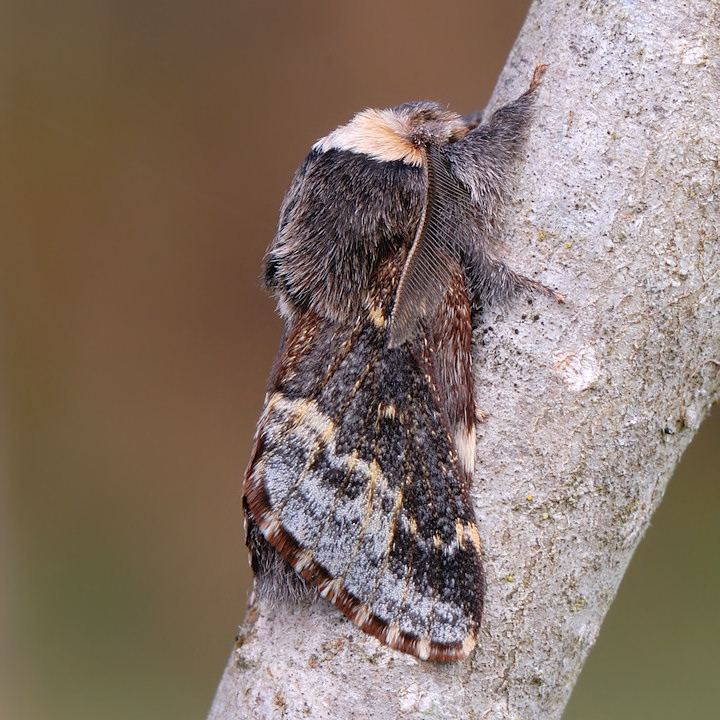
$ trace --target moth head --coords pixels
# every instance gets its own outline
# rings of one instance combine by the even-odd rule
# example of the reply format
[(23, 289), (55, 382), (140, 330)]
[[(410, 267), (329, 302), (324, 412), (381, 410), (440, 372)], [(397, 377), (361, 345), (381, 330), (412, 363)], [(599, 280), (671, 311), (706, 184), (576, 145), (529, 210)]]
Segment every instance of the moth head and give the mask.
[(392, 109), (368, 109), (356, 114), (350, 122), (341, 126), (315, 143), (314, 149), (323, 152), (335, 149), (365, 154), (381, 161), (402, 161), (411, 165), (420, 166), (424, 163), (422, 149), (430, 144), (440, 145), (457, 140), (467, 134), (469, 127), (462, 117), (433, 102), (422, 101), (402, 104)]

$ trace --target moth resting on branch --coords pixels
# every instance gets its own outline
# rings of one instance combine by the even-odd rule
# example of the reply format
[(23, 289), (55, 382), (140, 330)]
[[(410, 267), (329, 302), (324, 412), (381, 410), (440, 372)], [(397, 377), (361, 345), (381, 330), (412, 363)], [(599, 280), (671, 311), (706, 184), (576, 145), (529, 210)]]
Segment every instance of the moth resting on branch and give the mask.
[(390, 110), (366, 110), (316, 143), (296, 174), (282, 206), (278, 231), (266, 258), (264, 277), (286, 321), (282, 345), (273, 370), (243, 490), (256, 593), (268, 596), (296, 595), (314, 589), (335, 604), (350, 620), (388, 645), (423, 659), (446, 661), (464, 659), (475, 646), (483, 605), (484, 584), (480, 539), (470, 495), (476, 448), (476, 421), (483, 416), (474, 403), (471, 346), (473, 327), (487, 305), (507, 301), (521, 291), (540, 291), (561, 299), (562, 295), (510, 269), (495, 253), (499, 231), (498, 219), (514, 161), (522, 147), (543, 66), (539, 66), (524, 95), (496, 111), (484, 126), (477, 115), (462, 117), (430, 102), (407, 103)]

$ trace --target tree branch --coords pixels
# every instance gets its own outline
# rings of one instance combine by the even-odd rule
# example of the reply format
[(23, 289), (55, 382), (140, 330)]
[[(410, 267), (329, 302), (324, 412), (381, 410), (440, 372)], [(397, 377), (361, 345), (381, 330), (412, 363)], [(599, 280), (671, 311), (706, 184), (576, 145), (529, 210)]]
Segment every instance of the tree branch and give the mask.
[(564, 306), (542, 297), (519, 300), (509, 309), (490, 309), (477, 339), (476, 376), (478, 405), (490, 415), (480, 427), (474, 497), (485, 554), (488, 589), (478, 648), (467, 661), (445, 665), (423, 662), (391, 650), (361, 632), (324, 601), (301, 607), (272, 608), (260, 603), (250, 609), (208, 718), (405, 718), (425, 714), (438, 718), (559, 718), (633, 552), (663, 494), (675, 466), (717, 394), (720, 383), (720, 276), (718, 172), (720, 137), (717, 108), (720, 6), (701, 0), (640, 0), (636, 3), (535, 1), (496, 90), (492, 107), (520, 95), (538, 62), (548, 63), (528, 146), (528, 160), (518, 169), (517, 201), (510, 207), (507, 234), (511, 265), (568, 294)]

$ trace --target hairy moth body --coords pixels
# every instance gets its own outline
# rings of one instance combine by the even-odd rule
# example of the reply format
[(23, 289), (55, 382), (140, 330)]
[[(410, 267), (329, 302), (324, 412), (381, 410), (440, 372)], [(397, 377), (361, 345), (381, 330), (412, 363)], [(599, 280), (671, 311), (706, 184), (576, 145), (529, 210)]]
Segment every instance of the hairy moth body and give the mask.
[(471, 353), (473, 323), (488, 303), (507, 300), (521, 290), (553, 291), (516, 273), (493, 254), (497, 219), (511, 163), (522, 145), (540, 72), (539, 68), (527, 93), (497, 111), (485, 126), (428, 102), (410, 103), (391, 110), (367, 110), (317, 142), (297, 172), (282, 206), (278, 230), (265, 262), (265, 284), (276, 295), (287, 325), (271, 379), (243, 489), (256, 593), (274, 596), (317, 590), (358, 625), (392, 647), (427, 660), (464, 659), (476, 644), (485, 593), (479, 535), (470, 496), (476, 438)]

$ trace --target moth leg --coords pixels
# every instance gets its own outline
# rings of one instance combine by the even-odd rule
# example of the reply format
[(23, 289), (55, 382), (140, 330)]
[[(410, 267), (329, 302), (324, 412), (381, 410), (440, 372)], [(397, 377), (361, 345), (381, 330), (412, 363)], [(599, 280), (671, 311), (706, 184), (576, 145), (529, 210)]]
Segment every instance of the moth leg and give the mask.
[(522, 275), (514, 271), (501, 261), (498, 261), (496, 265), (496, 271), (507, 273), (512, 284), (513, 294), (523, 292), (539, 292), (556, 300), (561, 303), (564, 301), (565, 295), (554, 289), (540, 282)]
[(488, 124), (490, 131), (494, 130), (497, 136), (493, 139), (499, 139), (509, 130), (508, 136), (511, 141), (515, 142), (517, 138), (517, 133), (523, 131), (529, 123), (532, 105), (535, 99), (535, 93), (540, 84), (541, 78), (547, 66), (543, 65), (538, 65), (528, 88), (522, 95), (515, 100), (501, 107), (493, 113)]
[[(517, 114), (518, 108), (524, 110), (526, 105), (531, 104), (536, 90), (547, 67), (546, 65), (542, 64), (536, 67), (530, 84), (527, 91), (516, 100), (498, 109), (492, 116), (490, 120), (490, 124), (496, 121), (500, 122), (507, 121), (503, 116)], [(476, 111), (462, 117), (469, 130), (473, 130), (481, 125), (483, 119), (484, 111)], [(516, 124), (519, 120), (522, 125), (527, 119), (523, 116), (512, 118)]]
[(473, 309), (476, 313), (480, 311), (489, 304), (507, 302), (516, 295), (523, 292), (539, 292), (562, 302), (565, 296), (561, 293), (537, 281), (516, 272), (503, 261), (485, 256), (480, 262), (470, 263), (466, 268), (468, 279), (468, 288), (471, 297)]
[(515, 157), (525, 140), (528, 127), (532, 118), (532, 109), (535, 99), (536, 91), (540, 84), (540, 79), (546, 66), (540, 65), (536, 69), (529, 87), (524, 93), (515, 100), (500, 107), (492, 114), (487, 125), (480, 125), (475, 132), (489, 144), (493, 145), (494, 153), (503, 165), (502, 151), (508, 152), (510, 157)]

